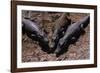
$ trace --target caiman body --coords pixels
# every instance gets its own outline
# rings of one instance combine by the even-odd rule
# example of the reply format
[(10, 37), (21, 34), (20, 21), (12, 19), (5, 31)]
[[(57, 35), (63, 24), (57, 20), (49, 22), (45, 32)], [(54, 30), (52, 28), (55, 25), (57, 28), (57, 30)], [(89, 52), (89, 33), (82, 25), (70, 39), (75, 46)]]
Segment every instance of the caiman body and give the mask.
[(81, 19), (78, 21), (70, 25), (66, 31), (64, 36), (60, 39), (58, 44), (57, 45), (57, 49), (55, 51), (56, 54), (58, 54), (62, 51), (60, 50), (67, 49), (68, 49), (68, 47), (72, 42), (74, 40), (78, 39), (85, 27), (86, 28), (88, 25), (90, 20), (90, 16), (88, 16), (84, 17), (83, 19)]
[(68, 19), (66, 15), (69, 15), (67, 13), (63, 13), (59, 19), (55, 22), (55, 30), (52, 37), (52, 42), (51, 47), (52, 51), (51, 52), (53, 53), (57, 47), (57, 45), (59, 41), (59, 39), (63, 37), (66, 31), (66, 30), (71, 23), (71, 19)]
[(46, 36), (43, 35), (45, 34), (42, 34), (40, 29), (38, 25), (34, 22), (31, 21), (31, 20), (23, 18), (22, 21), (22, 30), (23, 34), (26, 33), (28, 37), (32, 39), (33, 40), (38, 41), (40, 46), (41, 46), (44, 51), (48, 51), (49, 49), (48, 40)]

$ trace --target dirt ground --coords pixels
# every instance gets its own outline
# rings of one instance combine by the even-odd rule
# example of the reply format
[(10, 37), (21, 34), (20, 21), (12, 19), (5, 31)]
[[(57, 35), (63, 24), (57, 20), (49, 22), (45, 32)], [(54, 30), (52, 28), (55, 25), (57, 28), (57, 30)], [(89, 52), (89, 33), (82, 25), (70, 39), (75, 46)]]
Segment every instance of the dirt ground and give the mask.
[[(71, 60), (82, 60), (89, 59), (90, 57), (90, 52), (89, 43), (90, 29), (89, 24), (87, 28), (86, 26), (85, 33), (85, 34), (81, 36), (75, 44), (71, 44), (68, 48), (68, 51), (58, 57), (57, 58), (55, 54), (47, 54), (46, 52), (42, 51), (40, 45), (39, 47), (38, 42), (34, 41), (31, 39), (26, 36), (28, 35), (22, 35), (22, 62), (35, 62), (42, 61), (40, 62), (45, 61), (56, 61)], [(52, 38), (52, 35), (51, 28), (52, 30), (54, 25), (52, 23), (56, 20), (56, 16), (57, 14), (60, 15), (63, 13), (49, 13), (47, 14), (49, 15), (44, 17), (48, 19), (45, 19), (48, 21), (46, 25), (44, 25), (44, 28), (49, 32), (48, 37), (51, 35)], [(72, 21), (72, 22), (76, 22), (77, 21), (85, 16), (89, 15), (88, 14), (78, 13), (70, 13), (70, 17)], [(31, 18), (35, 18), (39, 19), (37, 21), (42, 19), (43, 17), (39, 14), (41, 13), (33, 12), (32, 13)], [(42, 22), (38, 22), (41, 23), (42, 26)], [(51, 39), (50, 37), (49, 40)], [(54, 18), (55, 16), (55, 20)]]

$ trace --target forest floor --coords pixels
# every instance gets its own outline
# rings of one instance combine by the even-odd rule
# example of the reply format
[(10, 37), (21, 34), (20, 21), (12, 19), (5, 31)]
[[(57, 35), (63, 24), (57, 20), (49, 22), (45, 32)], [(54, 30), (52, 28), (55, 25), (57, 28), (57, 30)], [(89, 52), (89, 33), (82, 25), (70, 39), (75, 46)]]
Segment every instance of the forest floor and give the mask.
[[(90, 26), (88, 25), (85, 29), (85, 34), (81, 36), (80, 37), (76, 43), (75, 44), (71, 44), (68, 48), (68, 51), (58, 57), (57, 58), (55, 54), (49, 54), (45, 52), (42, 50), (41, 49), (41, 48), (38, 44), (38, 42), (36, 42), (31, 39), (26, 36), (28, 35), (22, 35), (22, 62), (35, 62), (42, 61), (40, 62), (45, 61), (56, 61), (71, 60), (83, 60), (88, 59), (90, 58), (90, 54), (89, 41), (90, 37), (89, 39), (90, 35)], [(70, 17), (73, 22), (75, 22), (79, 20), (88, 14), (78, 13), (70, 13)], [(50, 33), (50, 29), (54, 28), (51, 26), (53, 25), (49, 23), (45, 25), (47, 26), (45, 27), (46, 29), (49, 33), (48, 37), (50, 34), (53, 35), (51, 34), (53, 33)], [(38, 12), (37, 16), (36, 16), (36, 13), (33, 13), (33, 16), (39, 17), (38, 16), (40, 16)], [(54, 14), (49, 14), (49, 17), (53, 15), (56, 15)], [(51, 23), (54, 21), (50, 21)]]

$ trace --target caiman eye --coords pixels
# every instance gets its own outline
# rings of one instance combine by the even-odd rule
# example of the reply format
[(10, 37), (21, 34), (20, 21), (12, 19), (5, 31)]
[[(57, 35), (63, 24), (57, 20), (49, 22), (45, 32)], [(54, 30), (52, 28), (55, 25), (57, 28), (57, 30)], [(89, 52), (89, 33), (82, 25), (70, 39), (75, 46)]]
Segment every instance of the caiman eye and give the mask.
[(72, 40), (75, 40), (77, 38), (73, 37), (72, 36)]
[(83, 28), (83, 25), (85, 24), (81, 24), (80, 27)]
[(60, 39), (59, 43), (60, 42), (59, 44), (60, 46), (63, 45), (63, 41), (64, 43), (63, 39)]

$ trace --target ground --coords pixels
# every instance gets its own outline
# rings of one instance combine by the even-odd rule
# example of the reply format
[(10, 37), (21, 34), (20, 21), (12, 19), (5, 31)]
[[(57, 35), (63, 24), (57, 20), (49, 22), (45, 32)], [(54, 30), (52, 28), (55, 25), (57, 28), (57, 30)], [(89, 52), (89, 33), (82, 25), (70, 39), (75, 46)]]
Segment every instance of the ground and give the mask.
[[(31, 62), (46, 61), (56, 61), (71, 60), (78, 60), (89, 59), (90, 57), (90, 53), (89, 42), (90, 28), (89, 24), (87, 28), (86, 26), (85, 33), (85, 34), (81, 36), (75, 44), (71, 44), (68, 48), (68, 51), (58, 57), (57, 58), (55, 54), (48, 54), (42, 50), (41, 49), (41, 48), (38, 44), (38, 42), (34, 41), (28, 37), (26, 36), (28, 35), (22, 35), (22, 62)], [(61, 13), (48, 13), (48, 16), (47, 17), (45, 16), (49, 22), (45, 23), (47, 25), (44, 25), (44, 28), (49, 32), (48, 36), (49, 40), (51, 39), (52, 35), (51, 29), (52, 30), (54, 25), (52, 23), (57, 19), (49, 18), (55, 15), (56, 16), (57, 14), (61, 15)], [(77, 21), (85, 16), (89, 15), (88, 14), (78, 13), (70, 13), (70, 17), (72, 21), (72, 22), (76, 22)], [(32, 17), (38, 18), (39, 20), (43, 17), (39, 14), (42, 12), (38, 13), (34, 12), (33, 11), (31, 18), (35, 19)], [(38, 22), (41, 23), (43, 22)]]

